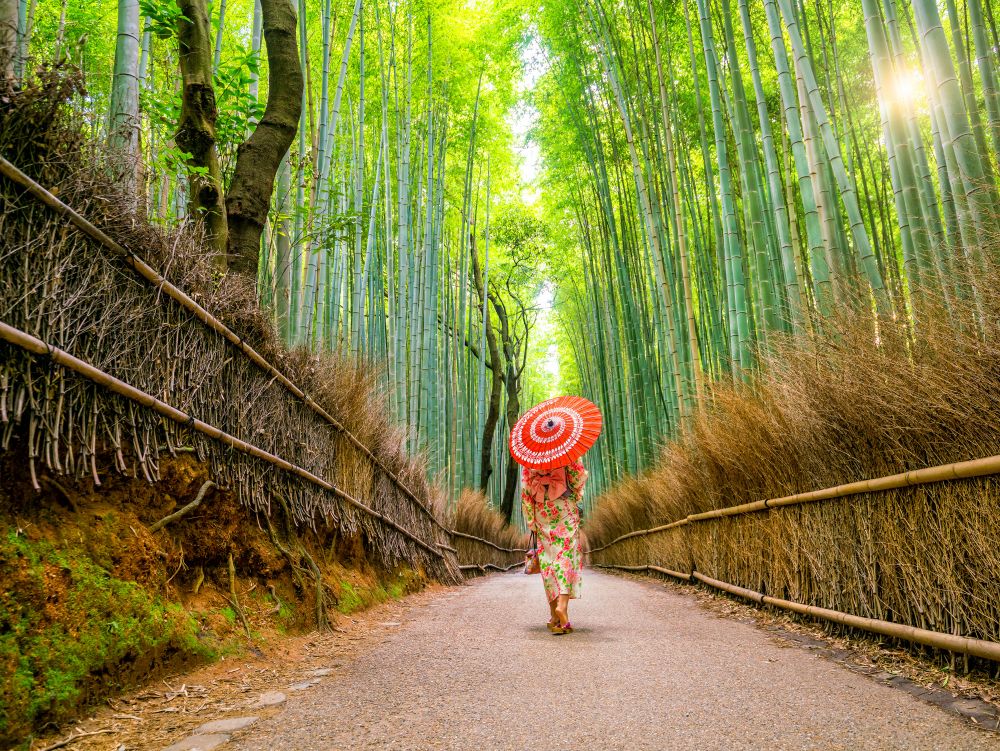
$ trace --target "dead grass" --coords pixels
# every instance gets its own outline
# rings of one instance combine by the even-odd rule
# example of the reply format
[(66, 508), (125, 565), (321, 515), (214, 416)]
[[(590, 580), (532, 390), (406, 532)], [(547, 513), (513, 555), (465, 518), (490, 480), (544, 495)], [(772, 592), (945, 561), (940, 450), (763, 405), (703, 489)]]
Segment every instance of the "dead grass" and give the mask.
[(455, 531), (490, 541), (500, 548), (512, 549), (517, 552), (504, 551), (479, 541), (457, 536), (453, 538), (455, 548), (459, 551), (459, 560), (464, 564), (474, 564), (479, 565), (492, 564), (501, 568), (515, 564), (523, 560), (525, 554), (519, 551), (527, 548), (527, 536), (507, 524), (502, 514), (490, 507), (486, 498), (480, 491), (467, 489), (462, 494), (451, 515), (451, 526)]
[[(914, 338), (903, 325), (883, 320), (876, 335), (869, 320), (843, 319), (831, 323), (825, 335), (784, 340), (763, 357), (762, 371), (751, 386), (717, 385), (707, 408), (689, 425), (685, 436), (665, 447), (657, 467), (612, 489), (598, 503), (585, 527), (594, 548), (633, 530), (665, 524), (689, 514), (1000, 453), (1000, 329), (997, 294), (999, 275), (992, 271), (976, 280), (980, 298), (959, 300), (948, 315), (940, 305), (922, 304)], [(622, 542), (592, 555), (596, 563), (655, 564), (682, 571), (700, 570), (708, 576), (792, 600), (949, 633), (1000, 641), (1000, 508), (997, 478), (980, 478), (872, 494), (702, 522)]]

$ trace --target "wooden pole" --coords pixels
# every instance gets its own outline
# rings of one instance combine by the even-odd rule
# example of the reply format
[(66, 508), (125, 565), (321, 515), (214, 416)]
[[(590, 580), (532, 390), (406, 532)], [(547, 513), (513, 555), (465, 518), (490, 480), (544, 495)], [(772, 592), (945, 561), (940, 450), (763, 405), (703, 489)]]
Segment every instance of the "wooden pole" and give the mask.
[(668, 524), (642, 530), (637, 530), (618, 537), (606, 544), (589, 550), (590, 553), (597, 552), (627, 539), (665, 531), (695, 522), (751, 513), (781, 507), (790, 506), (825, 500), (837, 499), (865, 493), (870, 493), (928, 484), (1000, 474), (1000, 454), (988, 457), (935, 466), (803, 493), (728, 507), (691, 515)]
[(943, 650), (950, 651), (1000, 662), (1000, 644), (978, 639), (933, 631), (877, 619), (866, 618), (842, 612), (773, 597), (706, 576), (697, 571), (685, 574), (656, 566), (628, 566), (603, 564), (599, 567), (630, 571), (652, 570), (686, 581), (699, 581), (714, 588), (752, 601), (758, 604), (771, 606), (837, 623), (862, 630), (908, 641)]

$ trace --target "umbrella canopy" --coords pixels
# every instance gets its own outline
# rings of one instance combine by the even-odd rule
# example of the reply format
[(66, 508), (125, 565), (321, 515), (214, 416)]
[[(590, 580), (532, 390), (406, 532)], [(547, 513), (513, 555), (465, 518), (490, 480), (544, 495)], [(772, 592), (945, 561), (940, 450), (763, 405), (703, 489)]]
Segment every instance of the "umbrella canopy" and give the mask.
[(535, 469), (553, 469), (567, 465), (581, 457), (594, 443), (601, 433), (603, 422), (601, 412), (595, 404), (583, 398), (575, 396), (564, 396), (548, 400), (531, 408), (515, 424), (510, 435), (510, 451), (515, 461), (522, 466)]

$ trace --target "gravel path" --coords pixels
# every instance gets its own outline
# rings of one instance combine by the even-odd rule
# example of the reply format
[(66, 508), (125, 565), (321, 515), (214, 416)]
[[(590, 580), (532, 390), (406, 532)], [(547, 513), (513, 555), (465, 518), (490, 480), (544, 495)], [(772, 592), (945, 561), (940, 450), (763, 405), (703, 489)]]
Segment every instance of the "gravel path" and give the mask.
[(692, 598), (660, 588), (588, 570), (585, 575), (584, 599), (573, 603), (574, 634), (552, 637), (544, 626), (547, 613), (539, 580), (518, 574), (489, 577), (438, 596), (401, 623), (392, 636), (301, 695), (291, 696), (284, 710), (250, 729), (232, 745), (244, 751), (364, 749), (459, 749), (557, 751), (572, 749), (936, 749), (1000, 749), (996, 738), (935, 707), (794, 647), (784, 646), (752, 626), (716, 616), (698, 607)]

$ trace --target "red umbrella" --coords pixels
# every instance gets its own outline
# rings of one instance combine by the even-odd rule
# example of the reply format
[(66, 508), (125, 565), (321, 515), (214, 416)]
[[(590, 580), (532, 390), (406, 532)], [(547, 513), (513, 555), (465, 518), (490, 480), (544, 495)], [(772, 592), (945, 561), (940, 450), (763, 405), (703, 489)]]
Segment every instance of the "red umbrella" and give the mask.
[(546, 470), (565, 466), (578, 459), (592, 446), (601, 433), (603, 422), (601, 412), (595, 404), (583, 398), (575, 396), (564, 396), (545, 401), (528, 410), (516, 423), (510, 434), (510, 451), (516, 462), (525, 467)]

